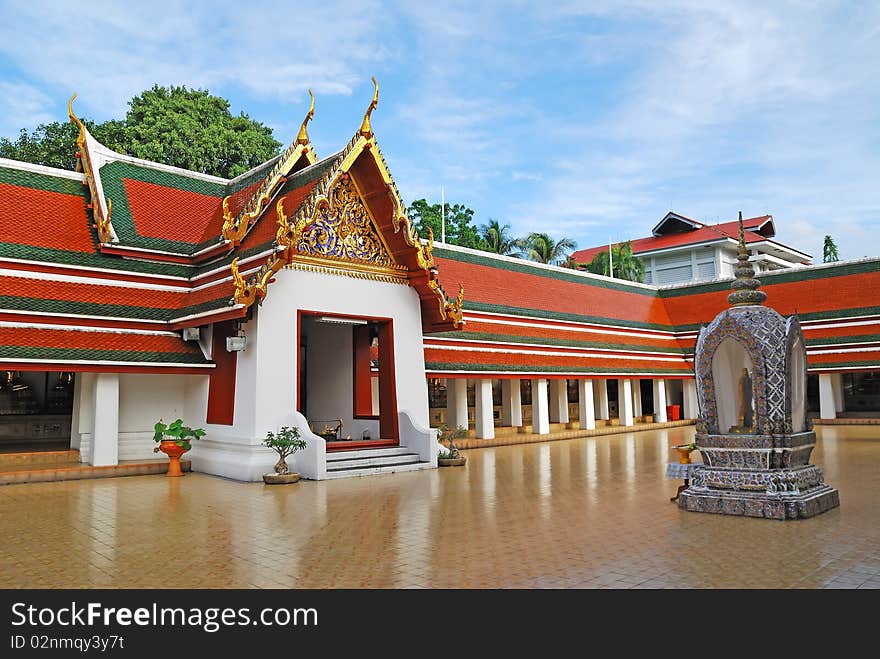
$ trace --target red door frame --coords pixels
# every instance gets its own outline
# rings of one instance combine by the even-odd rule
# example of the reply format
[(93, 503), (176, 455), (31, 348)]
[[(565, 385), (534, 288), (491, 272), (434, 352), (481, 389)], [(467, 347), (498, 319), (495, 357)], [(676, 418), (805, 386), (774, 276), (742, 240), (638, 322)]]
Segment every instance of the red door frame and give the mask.
[[(301, 342), (301, 332), (303, 316), (326, 316), (374, 322), (378, 325), (379, 337), (379, 440), (327, 442), (327, 451), (351, 450), (363, 448), (393, 446), (399, 445), (398, 412), (397, 406), (394, 349), (393, 318), (388, 317), (355, 315), (328, 311), (305, 310), (301, 309), (297, 312), (296, 348), (298, 353)], [(299, 365), (297, 364), (296, 409), (306, 416), (306, 412), (301, 409), (301, 391), (302, 383), (299, 377)], [(352, 378), (356, 377), (356, 369), (353, 368)], [(352, 417), (356, 410), (352, 407)]]

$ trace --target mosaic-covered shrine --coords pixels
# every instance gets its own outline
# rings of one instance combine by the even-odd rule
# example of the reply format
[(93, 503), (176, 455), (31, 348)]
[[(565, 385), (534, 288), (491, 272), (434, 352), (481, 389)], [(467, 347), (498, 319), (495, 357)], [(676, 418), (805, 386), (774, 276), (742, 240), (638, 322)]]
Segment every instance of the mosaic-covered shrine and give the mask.
[(740, 242), (736, 276), (728, 300), (731, 306), (720, 313), (699, 333), (695, 356), (695, 372), (699, 411), (696, 442), (705, 466), (694, 471), (688, 488), (679, 496), (679, 506), (685, 510), (786, 520), (811, 517), (840, 505), (838, 491), (824, 483), (821, 469), (808, 461), (817, 439), (806, 413), (806, 347), (797, 315), (786, 318), (761, 303), (766, 299), (746, 252), (740, 213)]

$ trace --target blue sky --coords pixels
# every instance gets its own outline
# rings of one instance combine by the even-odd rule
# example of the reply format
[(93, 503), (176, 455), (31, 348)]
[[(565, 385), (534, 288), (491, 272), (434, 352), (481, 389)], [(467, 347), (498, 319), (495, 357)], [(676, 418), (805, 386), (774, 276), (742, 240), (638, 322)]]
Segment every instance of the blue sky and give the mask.
[(822, 236), (831, 233), (845, 259), (880, 254), (880, 3), (786, 2), (399, 2), (45, 2), (0, 2), (0, 135), (14, 137), (20, 128), (66, 118), (66, 99), (76, 90), (78, 113), (99, 120), (124, 116), (127, 99), (153, 84), (187, 84), (229, 98), (234, 109), (272, 126), (281, 142), (291, 141), (307, 108), (307, 87), (316, 92), (316, 115), (309, 132), (320, 155), (340, 149), (357, 128), (371, 94), (370, 74), (378, 76), (382, 92), (372, 125), (405, 200), (439, 201), (441, 184), (448, 200), (472, 207), (480, 224), (492, 218), (511, 224), (516, 235), (538, 230), (575, 239), (580, 247), (644, 236), (669, 209), (703, 221), (727, 221), (742, 209), (747, 216), (773, 213), (780, 240), (821, 258)]

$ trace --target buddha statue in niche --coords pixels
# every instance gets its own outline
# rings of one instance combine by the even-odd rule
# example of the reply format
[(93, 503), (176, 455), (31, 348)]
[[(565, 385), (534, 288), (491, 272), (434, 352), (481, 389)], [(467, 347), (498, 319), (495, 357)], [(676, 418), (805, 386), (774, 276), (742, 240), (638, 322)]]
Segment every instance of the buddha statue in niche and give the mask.
[(730, 433), (741, 434), (754, 434), (754, 404), (752, 390), (752, 378), (747, 368), (743, 366), (737, 389), (739, 400), (738, 425), (732, 426), (729, 430)]

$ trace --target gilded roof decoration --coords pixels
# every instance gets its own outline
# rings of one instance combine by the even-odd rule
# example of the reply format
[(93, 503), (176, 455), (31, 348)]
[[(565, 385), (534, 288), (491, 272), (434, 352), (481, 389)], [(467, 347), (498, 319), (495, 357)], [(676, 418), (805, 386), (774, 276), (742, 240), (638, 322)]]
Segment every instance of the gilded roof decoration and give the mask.
[(307, 131), (307, 123), (314, 118), (315, 98), (310, 88), (308, 91), (311, 100), (309, 110), (300, 127), (295, 143), (305, 146), (309, 145), (310, 142)]
[(110, 216), (112, 205), (108, 198), (106, 214), (102, 207), (90, 160), (87, 137), (89, 133), (83, 122), (73, 113), (73, 102), (78, 95), (74, 93), (68, 101), (68, 114), (70, 123), (77, 124), (79, 131), (76, 139), (78, 163), (77, 170), (84, 173), (91, 197), (91, 205), (94, 222), (94, 227), (97, 231), (100, 244), (113, 242), (114, 237), (110, 220)]
[[(316, 271), (340, 273), (363, 273), (370, 278), (385, 281), (407, 281), (427, 295), (433, 294), (437, 298), (439, 317), (460, 329), (462, 322), (463, 287), (455, 298), (448, 298), (439, 283), (433, 255), (433, 232), (429, 232), (428, 239), (424, 245), (410, 221), (396, 185), (388, 170), (387, 164), (376, 143), (370, 123), (371, 114), (378, 104), (378, 84), (374, 77), (374, 94), (359, 130), (336, 157), (297, 209), (285, 209), (283, 196), (276, 204), (277, 224), (275, 238), (276, 252), (270, 259), (264, 279), (254, 280), (249, 284), (237, 278), (235, 302), (247, 305), (263, 299), (272, 274), (285, 266), (302, 266)], [(425, 277), (414, 277), (408, 267), (395, 259), (349, 171), (364, 152), (369, 152), (392, 203), (391, 223), (395, 234), (400, 235), (407, 247), (412, 248), (415, 264)], [(229, 221), (230, 229), (243, 237), (248, 229)]]
[(370, 120), (371, 118), (372, 111), (376, 109), (378, 102), (379, 87), (375, 77), (370, 77), (374, 85), (374, 94), (370, 104), (365, 114), (358, 134), (368, 140), (373, 137), (373, 133)]
[(314, 115), (314, 96), (309, 89), (311, 100), (310, 108), (300, 128), (297, 138), (285, 151), (238, 214), (233, 216), (229, 209), (230, 195), (223, 199), (223, 214), (224, 220), (220, 236), (235, 246), (243, 239), (248, 230), (264, 211), (273, 195), (279, 188), (299, 160), (304, 156), (311, 165), (317, 161), (317, 157), (308, 137), (307, 125)]
[(429, 236), (427, 242), (423, 245), (421, 245), (416, 255), (420, 267), (425, 270), (428, 270), (435, 265), (433, 257), (433, 248), (434, 236), (432, 227), (428, 227)]
[(268, 285), (275, 273), (283, 267), (284, 261), (279, 255), (274, 255), (262, 265), (261, 269), (246, 281), (239, 271), (237, 256), (232, 262), (230, 267), (234, 289), (233, 298), (233, 303), (249, 307), (255, 302), (261, 303), (266, 296)]
[(295, 253), (351, 263), (361, 263), (388, 268), (396, 266), (372, 220), (366, 207), (349, 176), (343, 175), (331, 190), (330, 204), (319, 204), (313, 217), (301, 230), (297, 242), (292, 244)]

